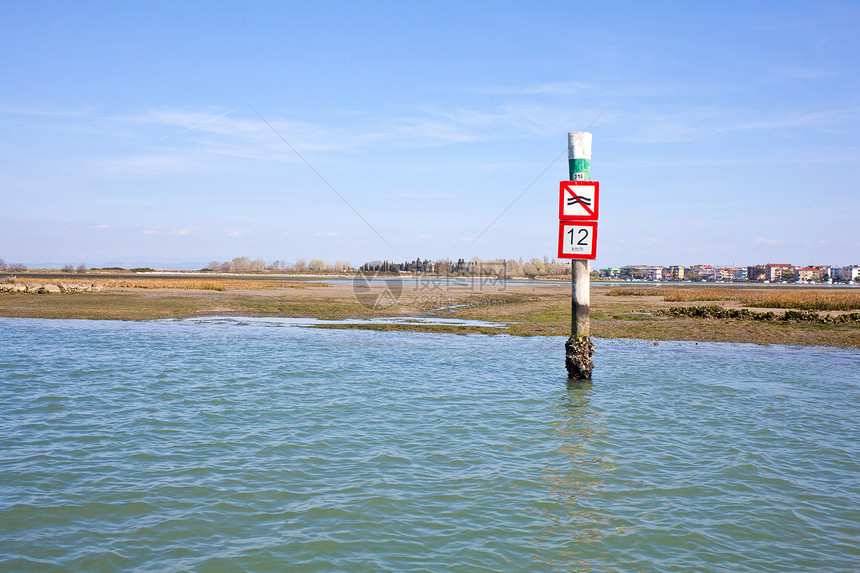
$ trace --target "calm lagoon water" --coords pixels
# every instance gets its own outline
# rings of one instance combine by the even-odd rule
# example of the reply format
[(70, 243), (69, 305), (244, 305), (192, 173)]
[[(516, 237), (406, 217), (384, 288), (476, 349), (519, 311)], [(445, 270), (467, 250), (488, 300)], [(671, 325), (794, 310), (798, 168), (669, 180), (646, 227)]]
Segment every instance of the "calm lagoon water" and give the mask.
[(135, 323), (0, 319), (0, 571), (857, 571), (860, 566), (860, 353), (855, 351), (767, 346), (598, 340), (594, 383), (567, 385), (563, 364), (563, 339), (332, 330), (297, 326), (273, 319), (208, 319)]

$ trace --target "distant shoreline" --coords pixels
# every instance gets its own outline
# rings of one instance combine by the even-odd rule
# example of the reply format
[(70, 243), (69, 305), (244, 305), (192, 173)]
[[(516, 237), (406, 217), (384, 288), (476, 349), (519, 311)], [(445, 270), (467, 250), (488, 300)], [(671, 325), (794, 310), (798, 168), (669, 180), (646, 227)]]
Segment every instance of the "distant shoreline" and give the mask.
[[(104, 278), (202, 278), (248, 280), (278, 280), (309, 281), (333, 279), (352, 280), (358, 275), (359, 271), (344, 273), (273, 272), (269, 271), (231, 272), (196, 270), (149, 270), (145, 271), (92, 269), (82, 273), (72, 273), (56, 269), (29, 269), (22, 272), (11, 272), (7, 270), (0, 270), (0, 280), (11, 277), (39, 279), (60, 278), (75, 282)], [(621, 279), (617, 278), (591, 277), (592, 284), (676, 286), (684, 285), (689, 286), (757, 287), (834, 288), (860, 288), (860, 283), (827, 283), (815, 282), (811, 283), (755, 281), (667, 280)], [(463, 274), (442, 274), (398, 271), (389, 273), (379, 272), (370, 272), (366, 275), (381, 279), (388, 278), (447, 280), (521, 281), (539, 283), (544, 282), (548, 283), (571, 280), (570, 275), (512, 276), (503, 276)]]

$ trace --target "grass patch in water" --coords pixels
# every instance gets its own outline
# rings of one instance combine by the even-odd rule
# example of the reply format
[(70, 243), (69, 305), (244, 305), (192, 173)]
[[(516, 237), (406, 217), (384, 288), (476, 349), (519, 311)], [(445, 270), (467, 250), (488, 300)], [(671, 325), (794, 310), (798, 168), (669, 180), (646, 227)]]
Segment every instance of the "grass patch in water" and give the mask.
[(490, 335), (501, 334), (512, 334), (506, 329), (495, 327), (476, 326), (472, 325), (465, 326), (445, 325), (436, 325), (416, 323), (401, 323), (393, 324), (385, 323), (381, 324), (377, 323), (368, 323), (364, 324), (319, 324), (304, 326), (308, 328), (341, 329), (350, 330), (362, 330), (404, 332), (439, 333), (457, 334), (461, 335), (477, 333)]
[(622, 313), (613, 315), (612, 318), (616, 320), (629, 321), (644, 321), (657, 320), (652, 313), (638, 312), (629, 312), (627, 313)]

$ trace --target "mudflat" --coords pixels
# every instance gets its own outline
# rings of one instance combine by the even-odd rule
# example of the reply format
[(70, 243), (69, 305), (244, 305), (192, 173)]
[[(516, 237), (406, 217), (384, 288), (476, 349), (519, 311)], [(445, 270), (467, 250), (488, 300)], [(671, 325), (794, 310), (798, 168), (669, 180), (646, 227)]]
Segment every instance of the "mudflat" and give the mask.
[[(254, 316), (299, 317), (336, 320), (386, 317), (459, 318), (494, 322), (497, 326), (457, 326), (419, 323), (330, 325), (336, 328), (526, 335), (570, 335), (571, 291), (569, 282), (501, 281), (443, 277), (417, 279), (331, 282), (266, 278), (240, 279), (233, 277), (116, 279), (88, 275), (74, 280), (87, 283), (89, 289), (47, 288), (61, 283), (60, 279), (24, 277), (13, 282), (28, 286), (26, 291), (7, 289), (0, 293), (0, 317), (137, 320), (214, 316)], [(679, 340), (850, 347), (860, 347), (860, 288), (794, 286), (695, 284), (678, 286), (612, 285), (594, 282), (591, 289), (591, 336), (601, 338), (633, 338), (653, 340)], [(721, 314), (713, 309), (739, 310), (743, 312)]]

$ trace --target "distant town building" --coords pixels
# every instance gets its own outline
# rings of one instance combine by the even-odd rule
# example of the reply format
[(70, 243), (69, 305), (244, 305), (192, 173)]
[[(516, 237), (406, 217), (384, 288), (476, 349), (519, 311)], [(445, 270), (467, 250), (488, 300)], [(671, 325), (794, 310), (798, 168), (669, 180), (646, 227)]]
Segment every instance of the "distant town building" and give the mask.
[(663, 279), (663, 268), (658, 266), (656, 267), (647, 267), (644, 271), (644, 279), (654, 281), (659, 281)]
[(715, 268), (709, 265), (695, 265), (687, 268), (687, 272), (695, 281), (694, 277), (698, 277), (699, 280), (708, 281), (713, 281), (717, 280), (719, 272)]
[(761, 266), (748, 266), (747, 269), (747, 280), (752, 281), (761, 281), (766, 280), (765, 267)]
[(783, 280), (783, 275), (785, 271), (793, 271), (794, 267), (789, 264), (767, 264), (765, 267), (765, 280), (773, 282), (774, 281), (779, 281)]
[(832, 269), (832, 277), (834, 281), (845, 282), (860, 282), (860, 266), (856, 265), (851, 265)]
[(820, 279), (820, 275), (818, 269), (811, 267), (803, 267), (801, 268), (796, 268), (794, 271), (794, 275), (795, 281), (802, 282), (816, 282)]
[(646, 275), (647, 270), (652, 267), (645, 265), (628, 265), (621, 267), (620, 271), (620, 275), (624, 277), (628, 277), (634, 279), (644, 279)]

